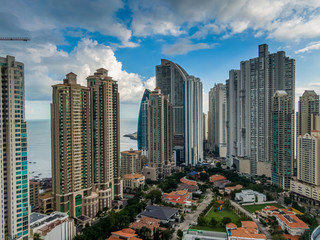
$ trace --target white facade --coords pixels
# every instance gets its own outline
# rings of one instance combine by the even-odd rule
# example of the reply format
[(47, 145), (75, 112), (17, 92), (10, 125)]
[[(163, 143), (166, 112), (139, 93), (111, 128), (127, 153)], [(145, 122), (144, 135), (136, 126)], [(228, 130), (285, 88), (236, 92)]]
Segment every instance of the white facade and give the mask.
[[(285, 56), (285, 52), (281, 51), (270, 54), (268, 50), (268, 44), (259, 45), (259, 53), (258, 57), (240, 62), (240, 71), (234, 70), (230, 71), (230, 77), (227, 81), (227, 94), (228, 116), (227, 122), (228, 134), (228, 149), (227, 156), (229, 165), (233, 163), (233, 158), (245, 157), (250, 159), (250, 165), (251, 174), (255, 175), (258, 174), (258, 162), (264, 162), (270, 165), (272, 151), (271, 146), (272, 133), (271, 128), (271, 105), (272, 97), (276, 90), (285, 90), (293, 104), (294, 103), (295, 79), (295, 60)], [(261, 174), (270, 175), (270, 172), (259, 172)]]
[(49, 215), (34, 213), (31, 214), (31, 220), (35, 215), (35, 221), (31, 222), (30, 227), (32, 230), (33, 234), (37, 233), (41, 236), (43, 240), (72, 240), (75, 236), (76, 230), (75, 232), (75, 227), (74, 220), (64, 213), (60, 212), (54, 212)]
[(243, 190), (239, 193), (236, 193), (235, 198), (235, 200), (240, 202), (243, 203), (262, 203), (266, 201), (266, 195), (252, 190)]
[(1, 177), (0, 184), (0, 239), (27, 239), (29, 234), (29, 188), (28, 171), (27, 148), (27, 124), (25, 120), (24, 73), (24, 64), (20, 62), (16, 62), (14, 57), (8, 56), (5, 58), (0, 57), (0, 148), (0, 173)]
[(203, 115), (202, 98), (203, 92), (202, 88), (202, 84), (199, 78), (195, 78), (194, 76), (189, 76), (184, 84), (185, 94), (184, 98), (185, 106), (185, 164), (194, 166), (203, 160), (203, 120), (202, 113)]
[(209, 101), (208, 124), (208, 139), (210, 146), (211, 150), (216, 151), (214, 150), (219, 150), (219, 157), (226, 157), (227, 132), (226, 123), (227, 118), (226, 89), (226, 85), (219, 83), (220, 84), (215, 84), (214, 88), (211, 89), (209, 93)]

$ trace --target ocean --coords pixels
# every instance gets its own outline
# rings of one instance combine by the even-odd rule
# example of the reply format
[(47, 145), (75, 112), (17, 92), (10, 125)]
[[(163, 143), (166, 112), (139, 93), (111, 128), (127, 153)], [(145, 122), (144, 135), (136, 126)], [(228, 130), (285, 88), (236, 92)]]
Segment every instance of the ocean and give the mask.
[[(30, 173), (29, 178), (31, 179), (36, 177), (43, 178), (51, 177), (51, 145), (50, 124), (50, 120), (27, 120), (28, 124), (28, 150), (29, 172)], [(137, 119), (120, 119), (120, 151), (129, 150), (130, 148), (137, 149), (137, 141), (123, 136), (125, 134), (133, 133), (137, 131)]]

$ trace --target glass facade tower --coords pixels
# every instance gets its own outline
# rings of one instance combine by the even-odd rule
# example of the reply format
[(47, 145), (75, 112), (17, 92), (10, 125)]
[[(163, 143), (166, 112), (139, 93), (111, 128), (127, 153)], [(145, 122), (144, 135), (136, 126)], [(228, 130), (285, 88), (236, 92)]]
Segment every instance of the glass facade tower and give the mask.
[(14, 57), (8, 56), (5, 58), (0, 57), (0, 136), (0, 171), (1, 175), (0, 184), (0, 239), (28, 239), (29, 231), (29, 189), (28, 170), (27, 147), (27, 124), (25, 120), (24, 69), (24, 64), (20, 62), (16, 62)]

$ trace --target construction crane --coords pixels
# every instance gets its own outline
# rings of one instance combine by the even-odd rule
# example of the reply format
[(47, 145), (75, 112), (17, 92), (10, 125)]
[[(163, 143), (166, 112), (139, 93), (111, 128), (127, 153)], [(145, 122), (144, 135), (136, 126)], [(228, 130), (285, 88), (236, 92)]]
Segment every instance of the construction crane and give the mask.
[(30, 38), (22, 37), (0, 37), (0, 41), (30, 41)]

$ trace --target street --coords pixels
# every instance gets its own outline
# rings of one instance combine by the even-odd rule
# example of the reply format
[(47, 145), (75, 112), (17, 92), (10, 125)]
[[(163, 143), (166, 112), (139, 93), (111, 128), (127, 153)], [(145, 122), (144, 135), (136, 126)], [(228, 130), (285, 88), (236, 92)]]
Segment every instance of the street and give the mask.
[(184, 222), (178, 224), (175, 228), (175, 230), (176, 230), (174, 234), (173, 239), (177, 239), (176, 233), (177, 235), (177, 230), (179, 229), (183, 231), (188, 230), (190, 225), (194, 222), (196, 222), (200, 214), (209, 204), (213, 199), (213, 194), (211, 190), (209, 188), (206, 193), (206, 197), (199, 205), (194, 213), (190, 213), (186, 215)]

